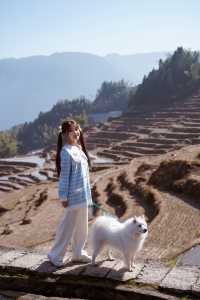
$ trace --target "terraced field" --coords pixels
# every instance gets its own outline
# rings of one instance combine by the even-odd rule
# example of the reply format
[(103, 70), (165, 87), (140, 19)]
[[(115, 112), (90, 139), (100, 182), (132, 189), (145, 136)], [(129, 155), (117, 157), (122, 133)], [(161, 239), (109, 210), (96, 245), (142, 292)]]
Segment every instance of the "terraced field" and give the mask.
[[(0, 160), (0, 196), (4, 192), (10, 192), (23, 189), (25, 187), (42, 182), (48, 180), (56, 180), (54, 164), (49, 156), (41, 157), (42, 164), (38, 164), (35, 162), (29, 162), (29, 156), (23, 159), (26, 161), (21, 158), (22, 161), (16, 160), (17, 161), (9, 160)], [(37, 155), (43, 155), (41, 151), (41, 153)]]
[(159, 109), (156, 111), (148, 111), (143, 109), (128, 113), (117, 119), (114, 119), (97, 128), (96, 132), (93, 130), (88, 132), (88, 136), (87, 140), (89, 147), (99, 155), (110, 158), (118, 162), (127, 162), (134, 158), (149, 155), (154, 155), (163, 154), (173, 150), (179, 149), (187, 145), (200, 144), (200, 93), (182, 103), (174, 103), (171, 107)]

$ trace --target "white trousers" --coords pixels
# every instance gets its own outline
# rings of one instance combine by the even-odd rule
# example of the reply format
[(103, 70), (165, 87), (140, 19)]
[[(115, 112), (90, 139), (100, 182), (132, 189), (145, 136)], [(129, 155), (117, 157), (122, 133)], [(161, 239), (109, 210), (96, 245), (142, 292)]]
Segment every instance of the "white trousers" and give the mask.
[(72, 250), (73, 256), (79, 256), (81, 255), (87, 239), (88, 231), (88, 209), (87, 205), (83, 206), (79, 206), (69, 207), (65, 208), (64, 214), (59, 225), (58, 229), (56, 233), (55, 242), (52, 248), (49, 253), (49, 255), (54, 262), (62, 261), (65, 254), (70, 241), (72, 242)]

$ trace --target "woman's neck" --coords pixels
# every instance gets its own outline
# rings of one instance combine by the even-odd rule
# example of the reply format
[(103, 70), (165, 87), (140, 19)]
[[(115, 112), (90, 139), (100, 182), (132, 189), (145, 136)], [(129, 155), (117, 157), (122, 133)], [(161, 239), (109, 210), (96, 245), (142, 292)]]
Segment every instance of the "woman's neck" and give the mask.
[(66, 143), (67, 144), (72, 146), (76, 146), (77, 145), (77, 141), (71, 141), (67, 140)]
[(80, 144), (79, 146), (78, 142), (70, 142), (66, 141), (66, 145), (74, 146), (78, 146), (76, 147), (80, 148)]

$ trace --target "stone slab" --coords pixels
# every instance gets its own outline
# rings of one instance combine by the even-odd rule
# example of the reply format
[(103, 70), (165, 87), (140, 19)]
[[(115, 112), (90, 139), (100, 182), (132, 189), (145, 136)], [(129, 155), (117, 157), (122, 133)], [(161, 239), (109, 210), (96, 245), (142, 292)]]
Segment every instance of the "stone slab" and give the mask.
[(136, 282), (140, 283), (149, 284), (154, 284), (159, 285), (164, 278), (166, 276), (170, 269), (171, 268), (167, 267), (160, 263), (158, 263), (152, 262), (154, 263), (150, 263), (146, 264), (136, 279)]
[(34, 268), (34, 271), (37, 271), (39, 273), (45, 273), (47, 274), (55, 272), (57, 269), (58, 271), (58, 268), (54, 266), (47, 260), (44, 261), (40, 263), (41, 264)]
[[(180, 300), (180, 297), (172, 296), (168, 294), (163, 294), (163, 293), (159, 291), (141, 288), (132, 287), (125, 285), (127, 286), (120, 285), (120, 284), (115, 287), (116, 293), (123, 291), (124, 293), (123, 297), (121, 294), (118, 299), (123, 300), (130, 299), (132, 300), (136, 299), (141, 300), (147, 299), (152, 300)], [(128, 294), (127, 292), (130, 292), (129, 296), (131, 294), (132, 294), (130, 298), (127, 298)], [(115, 299), (114, 297), (113, 299)]]
[(25, 255), (26, 253), (26, 251), (11, 250), (6, 252), (5, 252), (1, 254), (0, 255), (0, 265), (8, 265), (17, 258)]
[(95, 265), (91, 265), (91, 264), (87, 266), (82, 274), (83, 275), (91, 276), (93, 277), (102, 278), (106, 277), (107, 274), (112, 271), (117, 263), (116, 261), (102, 261), (104, 262), (99, 262), (99, 263)]
[(7, 249), (3, 247), (0, 246), (0, 256), (6, 252), (11, 250), (12, 249)]
[(47, 260), (47, 259), (46, 255), (37, 253), (26, 253), (26, 254), (17, 258), (8, 265), (10, 266), (22, 268), (34, 270), (38, 268), (40, 265), (42, 263)]
[(78, 275), (84, 271), (88, 264), (78, 263), (73, 263), (69, 261), (66, 265), (61, 268), (55, 270), (54, 273), (55, 274), (62, 275), (60, 274), (71, 275)]
[(127, 281), (131, 279), (135, 279), (138, 275), (144, 266), (144, 264), (142, 263), (136, 263), (135, 267), (134, 267), (133, 271), (130, 272), (125, 269), (122, 261), (118, 261), (116, 265), (115, 265), (113, 270), (110, 271), (106, 277), (107, 278), (114, 280), (123, 281), (123, 282)]
[(10, 300), (8, 299), (17, 300), (48, 300), (46, 299), (55, 300), (82, 300), (80, 299), (76, 299), (56, 297), (48, 297), (41, 295), (28, 293), (24, 292), (16, 291), (4, 290), (0, 290), (0, 300)]
[(199, 271), (199, 276), (197, 280), (192, 287), (192, 292), (197, 295), (198, 295), (200, 299), (200, 269)]
[(199, 269), (196, 267), (175, 267), (169, 272), (162, 282), (161, 281), (160, 287), (170, 289), (172, 289), (176, 291), (190, 291), (192, 290), (192, 286), (196, 283), (199, 276)]

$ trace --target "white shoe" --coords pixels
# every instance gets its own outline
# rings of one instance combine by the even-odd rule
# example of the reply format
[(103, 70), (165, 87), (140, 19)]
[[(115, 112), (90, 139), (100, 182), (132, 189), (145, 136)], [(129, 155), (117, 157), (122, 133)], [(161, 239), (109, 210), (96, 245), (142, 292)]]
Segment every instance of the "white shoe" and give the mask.
[(88, 263), (92, 261), (91, 255), (90, 257), (87, 253), (83, 253), (85, 254), (81, 254), (80, 256), (72, 256), (72, 257), (71, 261), (74, 262)]
[(53, 259), (52, 258), (49, 253), (47, 256), (52, 265), (56, 267), (62, 267), (66, 264), (61, 260), (56, 261)]

